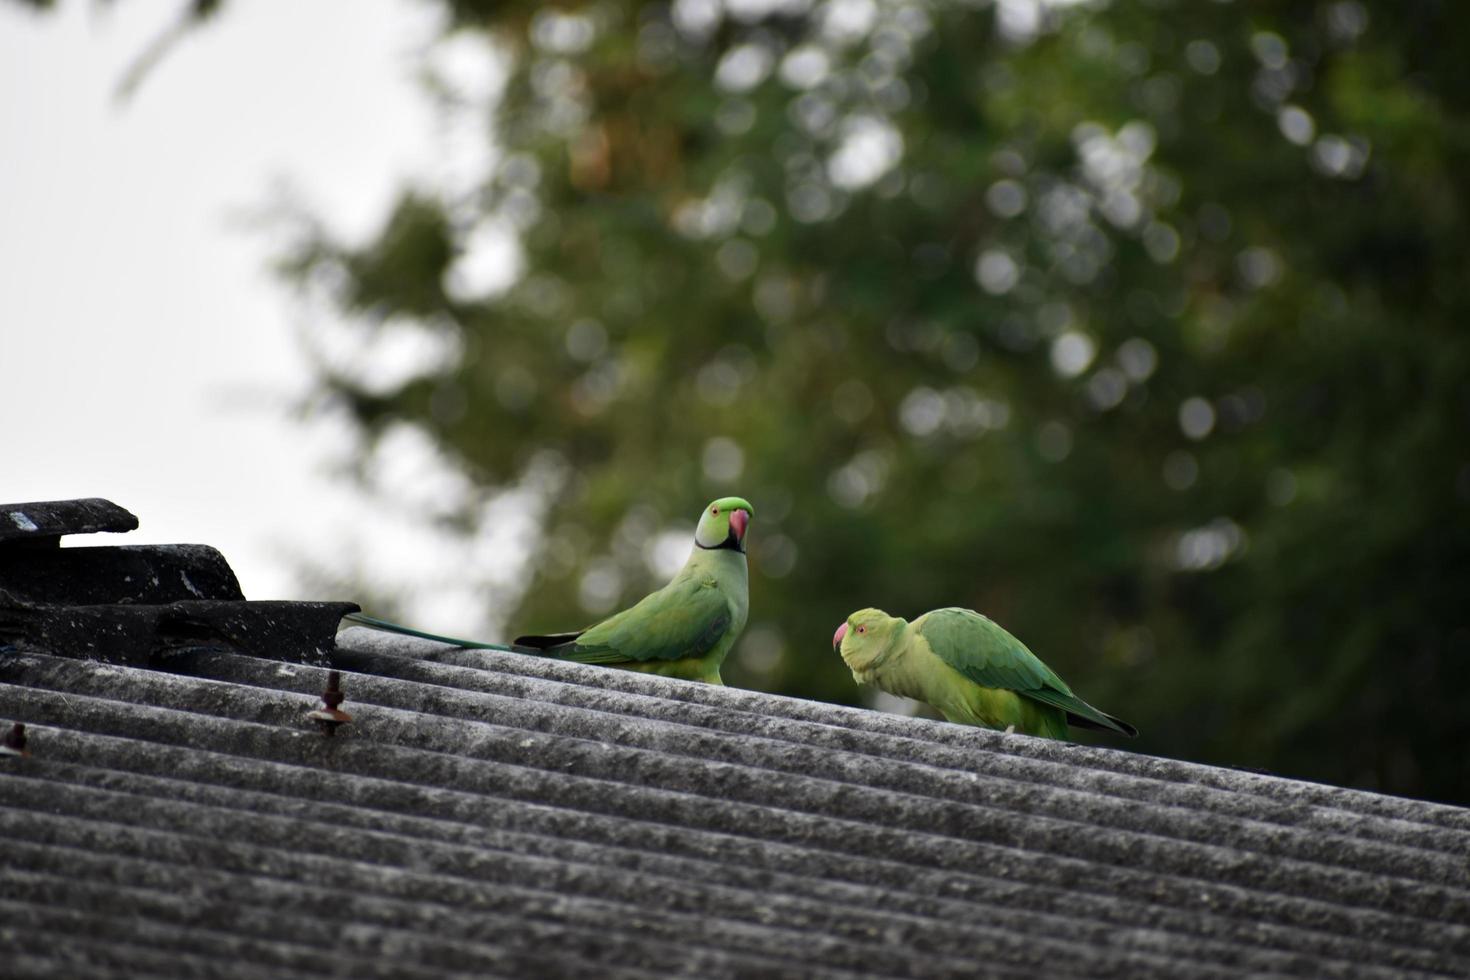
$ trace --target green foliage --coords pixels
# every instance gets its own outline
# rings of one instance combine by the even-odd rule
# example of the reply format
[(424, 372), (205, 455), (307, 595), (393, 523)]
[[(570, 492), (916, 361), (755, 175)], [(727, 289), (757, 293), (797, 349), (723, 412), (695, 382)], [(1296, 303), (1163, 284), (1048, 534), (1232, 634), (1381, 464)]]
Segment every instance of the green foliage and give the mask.
[[(326, 281), (372, 345), (377, 323), (406, 316), (458, 344), (448, 367), (384, 392), (323, 371), (369, 434), (403, 423), (429, 434), (483, 488), (507, 488), (550, 460), (553, 474), (533, 586), (507, 621), (525, 631), (591, 620), (578, 587), (594, 564), (624, 604), (658, 583), (639, 545), (659, 526), (685, 526), (706, 498), (737, 491), (753, 502), (751, 625), (726, 670), (727, 682), (840, 702), (860, 697), (828, 639), (849, 611), (872, 604), (906, 616), (949, 604), (985, 610), (1091, 698), (1138, 724), (1140, 750), (1470, 803), (1470, 521), (1470, 343), (1465, 332), (1470, 22), (1441, 2), (969, 4), (873, 1), (533, 4), (452, 3), (449, 31), (492, 38), (514, 62), (494, 123), (502, 158), (468, 193), (409, 189), (379, 238), (364, 245), (317, 237), (297, 254), (303, 279)], [(479, 225), (500, 221), (518, 233), (524, 272), (503, 294), (455, 286)]]

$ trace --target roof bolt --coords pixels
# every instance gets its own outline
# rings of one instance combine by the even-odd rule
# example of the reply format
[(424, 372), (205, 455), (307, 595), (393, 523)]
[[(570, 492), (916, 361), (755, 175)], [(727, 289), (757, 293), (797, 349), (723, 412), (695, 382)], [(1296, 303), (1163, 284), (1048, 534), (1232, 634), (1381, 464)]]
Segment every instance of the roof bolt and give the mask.
[(0, 744), (0, 756), (28, 757), (30, 753), (27, 748), (28, 738), (25, 732), (26, 727), (23, 723), (15, 722)]
[(319, 708), (308, 713), (307, 717), (317, 723), (327, 737), (331, 737), (337, 728), (351, 721), (353, 716), (339, 709), (345, 698), (340, 688), (340, 673), (334, 670), (329, 672), (326, 690), (322, 694), (323, 707)]

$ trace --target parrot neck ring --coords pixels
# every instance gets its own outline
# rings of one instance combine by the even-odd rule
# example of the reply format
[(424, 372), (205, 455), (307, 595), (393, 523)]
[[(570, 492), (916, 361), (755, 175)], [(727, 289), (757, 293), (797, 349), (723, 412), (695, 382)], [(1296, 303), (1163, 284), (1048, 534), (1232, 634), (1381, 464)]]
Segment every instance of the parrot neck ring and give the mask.
[(701, 549), (709, 551), (720, 550), (731, 550), (743, 554), (745, 553), (745, 548), (742, 540), (737, 537), (732, 529), (720, 544), (711, 546), (704, 545), (696, 541), (696, 546)]

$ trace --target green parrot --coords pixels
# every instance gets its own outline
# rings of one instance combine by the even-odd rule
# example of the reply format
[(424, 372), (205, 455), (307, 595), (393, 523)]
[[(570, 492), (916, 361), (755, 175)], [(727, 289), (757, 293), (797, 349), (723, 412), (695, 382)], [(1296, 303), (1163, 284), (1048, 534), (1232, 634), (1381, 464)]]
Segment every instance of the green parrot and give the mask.
[(641, 599), (637, 604), (579, 632), (518, 637), (513, 644), (558, 659), (623, 668), (721, 685), (720, 666), (746, 623), (748, 611), (748, 577), (744, 538), (754, 508), (740, 497), (724, 497), (708, 504), (696, 528), (693, 551), (684, 566), (665, 587)]
[(859, 684), (872, 684), (889, 693), (928, 702), (952, 722), (1060, 739), (1068, 738), (1068, 722), (1083, 728), (1111, 731), (1131, 737), (1138, 735), (1134, 727), (1091, 706), (1074, 695), (1068, 685), (1005, 629), (977, 612), (960, 608), (935, 609), (910, 622), (870, 607), (853, 613), (835, 632), (833, 644)]

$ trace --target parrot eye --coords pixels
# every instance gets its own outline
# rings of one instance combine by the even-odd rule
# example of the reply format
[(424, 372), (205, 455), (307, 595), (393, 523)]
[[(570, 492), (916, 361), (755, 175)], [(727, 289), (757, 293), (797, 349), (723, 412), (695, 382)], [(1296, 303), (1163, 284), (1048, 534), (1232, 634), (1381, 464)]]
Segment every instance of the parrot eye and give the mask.
[(711, 507), (711, 515), (718, 515), (719, 511), (718, 507)]
[(856, 631), (861, 634), (866, 632), (866, 626), (859, 626)]

